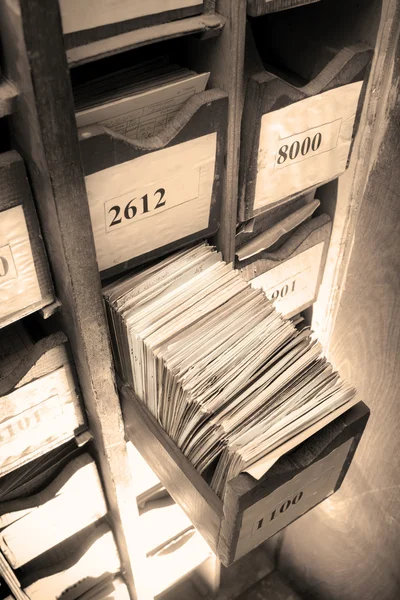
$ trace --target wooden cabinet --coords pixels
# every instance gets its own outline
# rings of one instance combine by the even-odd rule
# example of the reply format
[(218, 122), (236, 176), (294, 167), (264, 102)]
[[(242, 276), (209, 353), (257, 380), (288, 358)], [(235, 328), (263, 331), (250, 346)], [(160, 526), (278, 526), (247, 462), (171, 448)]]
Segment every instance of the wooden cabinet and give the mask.
[[(287, 316), (313, 305), (311, 323), (323, 341), (327, 341), (337, 307), (353, 230), (355, 209), (380, 132), (372, 126), (379, 112), (376, 97), (385, 84), (380, 73), (388, 56), (393, 58), (394, 49), (387, 44), (388, 25), (378, 0), (361, 7), (355, 0), (289, 1), (215, 0), (171, 2), (163, 13), (129, 15), (126, 20), (115, 14), (111, 23), (98, 12), (92, 28), (83, 19), (78, 29), (68, 24), (68, 0), (10, 0), (0, 3), (1, 72), (0, 87), (0, 118), (7, 120), (14, 150), (0, 159), (0, 171), (8, 161), (22, 172), (24, 164), (36, 206), (59, 307), (58, 320), (69, 341), (106, 498), (109, 526), (92, 532), (88, 542), (96, 557), (110, 538), (117, 548), (115, 574), (121, 571), (132, 599), (151, 600), (155, 595), (142, 568), (146, 553), (137, 539), (139, 509), (126, 444), (126, 433), (136, 443), (172, 495), (219, 558), (228, 565), (325, 498), (340, 485), (368, 416), (362, 403), (336, 422), (341, 431), (328, 429), (312, 440), (315, 453), (306, 465), (298, 447), (292, 456), (297, 468), (284, 460), (257, 483), (243, 474), (231, 483), (227, 496), (222, 501), (184, 459), (138, 403), (122, 388), (125, 422), (120, 403), (102, 297), (101, 280), (193, 240), (212, 236), (227, 263), (235, 262), (237, 223), (271, 223), (269, 213), (324, 183), (319, 213), (296, 228), (281, 245), (240, 266), (248, 279), (260, 278), (271, 295), (286, 296), (298, 264), (310, 256), (312, 279), (307, 295), (289, 307)], [(133, 49), (170, 41), (178, 44), (182, 56), (198, 72), (210, 71), (210, 89), (192, 98), (170, 128), (148, 144), (124, 140), (94, 125), (77, 132), (70, 69)], [(188, 161), (198, 142), (215, 168), (208, 173), (206, 216), (194, 226), (167, 239), (142, 245), (111, 259), (107, 247), (101, 255), (89, 178), (130, 161), (146, 165), (161, 153), (184, 151)], [(262, 161), (260, 142), (279, 112), (284, 111), (289, 124), (298, 111), (315, 116), (314, 103), (323, 104), (329, 94), (335, 94), (334, 112), (344, 110), (326, 121), (324, 110), (302, 130), (286, 128), (282, 139), (277, 135), (272, 142), (278, 153), (261, 187), (266, 188), (279, 171), (273, 198), (258, 197), (256, 187)], [(298, 179), (282, 175), (279, 155), (299, 165), (298, 157), (322, 148), (322, 136), (327, 134), (330, 153), (340, 132), (334, 122), (341, 119), (348, 123), (345, 151), (326, 174)], [(261, 62), (251, 48), (251, 27), (246, 31), (246, 11), (255, 34), (268, 18), (277, 33), (263, 36), (273, 55), (274, 69)], [(192, 178), (173, 169), (164, 176), (169, 183), (192, 184)], [(31, 247), (40, 246), (37, 225), (28, 224)], [(27, 600), (17, 581), (7, 579), (16, 599)], [(144, 196), (151, 188), (143, 176), (133, 187)], [(45, 287), (39, 286), (46, 305), (53, 298), (47, 279)], [(380, 25), (377, 36), (370, 34), (370, 11)], [(315, 47), (307, 23), (320, 23)], [(219, 570), (214, 561), (211, 571), (214, 591)], [(8, 573), (9, 567), (0, 555), (1, 572)], [(73, 563), (79, 565), (82, 555), (76, 551)], [(386, 12), (397, 3), (393, 0), (386, 1)], [(305, 40), (308, 52), (298, 52)], [(365, 149), (359, 162), (361, 139)], [(248, 46), (244, 75), (246, 37)], [(27, 578), (23, 585), (36, 585)], [(371, 79), (367, 82), (372, 58)]]

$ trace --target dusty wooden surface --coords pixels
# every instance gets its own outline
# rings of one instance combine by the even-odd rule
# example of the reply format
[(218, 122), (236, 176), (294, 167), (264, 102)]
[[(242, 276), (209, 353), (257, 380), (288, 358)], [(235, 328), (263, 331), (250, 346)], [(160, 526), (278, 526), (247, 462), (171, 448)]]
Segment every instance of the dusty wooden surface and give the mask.
[(294, 525), (286, 532), (280, 566), (304, 588), (304, 597), (322, 600), (397, 600), (400, 596), (400, 507), (398, 491), (400, 487), (400, 414), (398, 408), (400, 385), (398, 362), (400, 350), (400, 290), (399, 269), (400, 201), (398, 187), (400, 172), (400, 155), (398, 78), (400, 73), (399, 47), (387, 112), (382, 120), (379, 135), (382, 142), (359, 212), (347, 276), (330, 342), (330, 355), (340, 370), (358, 389), (359, 393), (371, 408), (371, 419), (347, 478), (340, 492), (315, 511)]

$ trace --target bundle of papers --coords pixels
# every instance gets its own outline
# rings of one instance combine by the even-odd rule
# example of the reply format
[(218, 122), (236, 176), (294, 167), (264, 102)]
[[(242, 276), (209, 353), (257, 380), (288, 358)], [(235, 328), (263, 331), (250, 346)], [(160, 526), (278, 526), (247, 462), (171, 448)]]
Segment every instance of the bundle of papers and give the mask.
[(105, 74), (81, 83), (74, 87), (74, 94), (77, 126), (81, 127), (98, 124), (108, 127), (121, 134), (134, 138), (146, 138), (158, 134), (193, 94), (204, 91), (208, 81), (209, 73), (199, 74), (175, 64), (170, 64), (168, 56), (161, 56)]
[(227, 481), (244, 471), (257, 474), (270, 457), (279, 458), (281, 448), (284, 453), (316, 430), (355, 404), (355, 390), (343, 382), (323, 355), (320, 344), (313, 338), (308, 328), (299, 331), (291, 321), (284, 318), (274, 309), (262, 290), (254, 289), (229, 265), (222, 261), (220, 253), (204, 243), (192, 248), (181, 251), (140, 272), (108, 285), (104, 291), (113, 339), (115, 358), (121, 377), (132, 386), (135, 392), (186, 456), (201, 473), (213, 471), (211, 486), (222, 497)]

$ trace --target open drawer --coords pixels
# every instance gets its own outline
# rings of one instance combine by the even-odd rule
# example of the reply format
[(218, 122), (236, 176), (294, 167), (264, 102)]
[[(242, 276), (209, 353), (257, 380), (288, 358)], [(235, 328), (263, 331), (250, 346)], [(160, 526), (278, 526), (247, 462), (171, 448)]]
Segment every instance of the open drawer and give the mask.
[(273, 535), (336, 491), (340, 486), (350, 465), (369, 416), (369, 409), (361, 402), (283, 457), (264, 475), (258, 480), (244, 473), (230, 481), (223, 500), (218, 497), (205, 480), (195, 469), (127, 385), (123, 385), (120, 390), (127, 438), (131, 439), (174, 499), (181, 507), (224, 565), (228, 566)]
[(107, 277), (160, 256), (189, 243), (213, 235), (218, 229), (224, 170), (228, 108), (228, 94), (215, 89), (193, 95), (167, 125), (160, 125), (151, 138), (133, 139), (100, 125), (79, 128), (80, 144), (98, 264), (102, 277)]

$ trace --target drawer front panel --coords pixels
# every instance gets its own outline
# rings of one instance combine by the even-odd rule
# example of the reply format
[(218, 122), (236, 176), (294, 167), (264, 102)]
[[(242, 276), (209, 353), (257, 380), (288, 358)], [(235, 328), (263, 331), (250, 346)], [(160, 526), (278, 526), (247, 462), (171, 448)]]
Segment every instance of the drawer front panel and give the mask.
[(22, 206), (16, 206), (0, 213), (0, 321), (17, 312), (29, 306), (41, 301), (42, 297), (39, 284), (24, 213)]
[(85, 177), (99, 269), (102, 271), (188, 236), (208, 228), (209, 222), (215, 170), (217, 139), (216, 132), (172, 147), (163, 149), (100, 171)]
[(258, 154), (257, 175), (254, 205), (255, 210), (272, 205), (276, 202), (333, 178), (345, 171), (349, 155), (357, 109), (362, 86), (362, 82), (355, 82), (291, 104), (285, 108), (262, 115)]
[(75, 392), (74, 380), (70, 368), (63, 366), (55, 371), (15, 390), (8, 395), (0, 398), (2, 409), (2, 420), (0, 428), (0, 475), (7, 473), (35, 457), (46, 452), (73, 437), (75, 429), (84, 423), (78, 397)]
[(324, 241), (304, 251), (274, 268), (251, 280), (251, 285), (256, 288), (262, 288), (265, 292), (268, 298), (273, 301), (275, 308), (286, 317), (291, 317), (305, 306), (313, 302), (317, 296), (318, 290), (319, 275), (321, 270), (324, 246)]
[(349, 452), (354, 438), (351, 438), (323, 459), (305, 469), (298, 475), (274, 491), (267, 497), (257, 502), (243, 512), (242, 524), (235, 556), (235, 560), (239, 558), (286, 526), (316, 505), (332, 493), (338, 480), (344, 464)]

